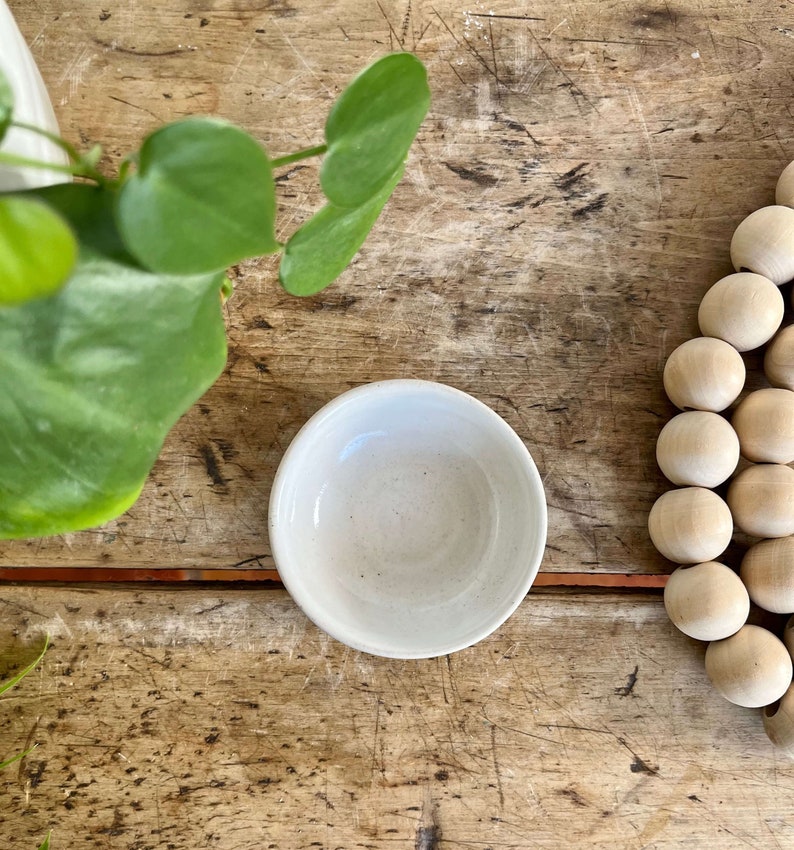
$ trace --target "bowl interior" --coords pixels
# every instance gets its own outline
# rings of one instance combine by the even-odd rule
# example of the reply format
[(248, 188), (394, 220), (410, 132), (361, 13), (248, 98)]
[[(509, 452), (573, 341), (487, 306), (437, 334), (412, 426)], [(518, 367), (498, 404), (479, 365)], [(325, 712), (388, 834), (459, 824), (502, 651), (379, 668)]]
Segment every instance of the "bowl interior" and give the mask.
[(540, 477), (522, 441), (498, 415), (474, 398), (444, 385), (421, 381), (389, 381), (364, 386), (338, 397), (314, 416), (293, 441), (282, 461), (271, 496), (270, 527), (274, 558), (286, 588), (311, 619), (333, 636), (358, 649), (393, 657), (428, 657), (460, 649), (487, 635), (510, 615), (529, 588), (539, 566), (545, 541), (546, 511)]

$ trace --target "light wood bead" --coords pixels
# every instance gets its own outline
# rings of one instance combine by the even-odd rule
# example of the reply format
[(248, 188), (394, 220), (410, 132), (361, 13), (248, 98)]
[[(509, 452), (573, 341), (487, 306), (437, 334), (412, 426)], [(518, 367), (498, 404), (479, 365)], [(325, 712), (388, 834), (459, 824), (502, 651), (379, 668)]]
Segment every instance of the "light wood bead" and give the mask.
[(790, 653), (794, 658), (794, 615), (788, 619), (788, 621), (784, 629), (783, 638), (784, 643)]
[(776, 539), (764, 540), (752, 546), (744, 555), (740, 569), (740, 576), (753, 602), (762, 608), (773, 613), (794, 613), (794, 536)]
[(698, 640), (711, 641), (723, 639), (735, 633), (745, 624), (750, 608), (750, 598), (744, 584), (733, 570), (721, 563), (711, 561), (691, 566), (681, 566), (671, 574), (664, 589), (664, 604), (671, 622), (686, 635)]
[(785, 206), (794, 207), (794, 161), (784, 169), (779, 178), (776, 186), (775, 199), (776, 204)]
[(766, 276), (777, 285), (783, 284), (794, 278), (794, 209), (779, 204), (762, 208), (752, 213), (739, 224), (733, 235), (730, 248), (731, 260), (736, 271), (748, 271)]
[(658, 437), (656, 449), (657, 462), (664, 475), (674, 484), (679, 485), (713, 488), (727, 480), (737, 467), (740, 451), (738, 438), (730, 423), (717, 413), (702, 411), (688, 411), (673, 417), (664, 427)]
[(731, 422), (740, 442), (741, 453), (746, 459), (754, 462), (787, 464), (794, 461), (794, 391), (782, 388), (764, 388), (755, 391), (746, 396), (734, 411)]
[(757, 348), (771, 339), (781, 324), (784, 313), (784, 300), (779, 288), (770, 280), (762, 275), (746, 272), (741, 272), (726, 276), (715, 283), (704, 295), (698, 311), (698, 322), (702, 336), (719, 338), (729, 343), (741, 352)]
[(710, 643), (705, 654), (706, 673), (714, 686), (721, 695), (734, 704), (750, 708), (764, 707), (773, 703), (784, 695), (792, 682), (792, 661), (786, 646), (771, 632), (756, 625), (745, 625), (735, 634), (727, 638)]
[(775, 387), (794, 390), (794, 325), (789, 325), (779, 331), (767, 348), (764, 359), (764, 371), (769, 382)]
[(784, 754), (790, 758), (794, 759), (794, 686), (790, 686), (779, 702), (775, 702), (765, 708), (762, 714), (764, 729), (771, 743)]
[(673, 351), (666, 362), (663, 375), (664, 388), (671, 401), (682, 410), (704, 410), (718, 412), (727, 408), (738, 396), (743, 388), (746, 374), (745, 366), (741, 356), (735, 348), (722, 340), (710, 337), (698, 337), (685, 342)]
[(727, 501), (735, 523), (743, 531), (752, 536), (762, 538), (778, 538), (794, 534), (794, 469), (780, 464), (759, 464), (748, 467), (733, 479), (727, 492)]
[(727, 504), (713, 491), (698, 487), (689, 487), (666, 492), (656, 500), (650, 511), (648, 521), (649, 534), (654, 545), (663, 556), (678, 564), (692, 564), (714, 560), (726, 549), (732, 537), (733, 521)]

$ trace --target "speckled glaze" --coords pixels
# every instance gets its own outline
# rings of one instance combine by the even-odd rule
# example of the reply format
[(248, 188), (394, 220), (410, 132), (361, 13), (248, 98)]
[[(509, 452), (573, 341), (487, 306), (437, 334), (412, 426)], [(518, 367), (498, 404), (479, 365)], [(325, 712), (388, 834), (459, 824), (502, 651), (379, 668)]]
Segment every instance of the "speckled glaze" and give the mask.
[(295, 601), (316, 624), (346, 645), (377, 655), (401, 658), (435, 657), (469, 646), (492, 632), (513, 612), (531, 586), (540, 564), (546, 537), (547, 514), (541, 479), (521, 438), (494, 411), (467, 394), (435, 382), (396, 379), (362, 386), (339, 396), (310, 419), (286, 451), (274, 482), (270, 504), (270, 535), (274, 558), (283, 582)]

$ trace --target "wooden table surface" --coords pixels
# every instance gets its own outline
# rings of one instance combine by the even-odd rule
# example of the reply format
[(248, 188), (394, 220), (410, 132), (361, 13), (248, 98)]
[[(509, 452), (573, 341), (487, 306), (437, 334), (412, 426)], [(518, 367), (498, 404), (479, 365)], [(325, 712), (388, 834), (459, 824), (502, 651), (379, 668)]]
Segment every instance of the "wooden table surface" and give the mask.
[[(627, 573), (651, 585), (671, 569), (647, 541), (646, 512), (666, 485), (654, 462), (654, 439), (673, 410), (661, 387), (661, 367), (672, 348), (697, 333), (696, 308), (705, 289), (731, 270), (727, 246), (739, 220), (772, 200), (776, 176), (794, 156), (794, 4), (789, 0), (666, 2), (577, 0), (527, 3), (400, 0), (313, 2), (10, 0), (50, 91), (64, 136), (86, 145), (100, 140), (116, 162), (160, 122), (191, 114), (220, 114), (256, 134), (274, 156), (317, 143), (330, 103), (359, 68), (390, 49), (412, 49), (428, 66), (434, 100), (400, 186), (355, 263), (329, 291), (301, 301), (280, 292), (273, 258), (242, 264), (227, 308), (230, 354), (226, 373), (172, 432), (140, 500), (127, 515), (103, 528), (49, 540), (0, 542), (1, 576), (61, 576), (63, 568), (80, 568), (86, 578), (139, 577), (145, 570), (185, 578), (273, 576), (265, 507), (277, 463), (302, 422), (338, 393), (365, 382), (402, 376), (438, 380), (468, 391), (500, 412), (526, 442), (543, 476), (550, 510), (543, 582), (577, 572), (604, 584)], [(0, 702), (0, 759), (36, 741), (39, 749), (1, 775), (0, 848), (34, 847), (52, 827), (54, 848), (448, 848), (681, 847), (794, 847), (793, 765), (768, 745), (757, 712), (730, 706), (712, 691), (703, 672), (703, 645), (682, 637), (666, 620), (659, 593), (535, 589), (506, 625), (476, 647), (433, 661), (391, 662), (350, 651), (314, 629), (281, 590), (259, 585), (84, 587), (8, 584), (0, 587), (0, 677), (31, 659), (46, 632), (54, 642), (38, 672)], [(314, 163), (279, 181), (282, 235), (288, 234), (320, 204)]]

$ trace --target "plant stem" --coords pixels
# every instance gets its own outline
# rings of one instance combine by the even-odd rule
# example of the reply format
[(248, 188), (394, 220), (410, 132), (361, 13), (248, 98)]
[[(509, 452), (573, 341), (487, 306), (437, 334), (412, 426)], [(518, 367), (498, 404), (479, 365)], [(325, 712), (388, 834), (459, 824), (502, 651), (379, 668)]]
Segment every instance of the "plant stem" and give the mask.
[(28, 749), (0, 763), (0, 770), (1, 770), (19, 761), (20, 761), (32, 752), (38, 747), (38, 744), (35, 744)]
[(24, 167), (28, 167), (49, 170), (61, 173), (73, 175), (75, 172), (73, 166), (54, 164), (48, 163), (22, 156), (0, 151), (0, 164), (4, 164)]
[(14, 676), (9, 680), (0, 684), (0, 694), (1, 694), (18, 684), (22, 679), (35, 669), (44, 657), (49, 646), (50, 637), (48, 633), (45, 638), (44, 645), (37, 657), (25, 668)]
[(310, 157), (324, 154), (327, 150), (327, 145), (323, 144), (315, 147), (304, 149), (288, 155), (272, 160), (271, 164), (273, 168), (281, 167)]
[(71, 160), (76, 163), (80, 162), (81, 158), (75, 147), (59, 136), (35, 125), (32, 125), (25, 122), (12, 121), (11, 126), (31, 132), (35, 133), (47, 139), (65, 151)]
[(53, 164), (6, 152), (0, 151), (0, 165), (9, 165), (21, 167), (27, 167), (76, 176), (87, 177), (102, 185), (106, 183), (104, 176), (94, 169), (88, 168), (81, 162), (71, 165)]

